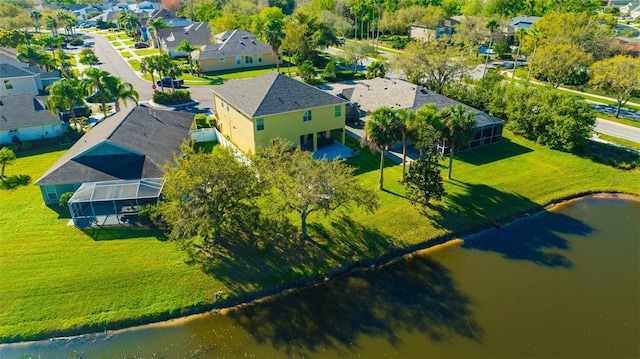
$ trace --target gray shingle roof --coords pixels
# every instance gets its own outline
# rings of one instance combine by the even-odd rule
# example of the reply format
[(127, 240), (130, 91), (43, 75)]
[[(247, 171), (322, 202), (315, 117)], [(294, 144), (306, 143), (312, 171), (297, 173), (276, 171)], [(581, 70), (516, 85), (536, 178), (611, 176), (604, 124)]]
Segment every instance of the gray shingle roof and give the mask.
[(204, 22), (198, 22), (182, 27), (177, 27), (161, 29), (159, 31), (159, 37), (163, 39), (168, 46), (178, 46), (183, 40), (187, 40), (194, 46), (202, 46), (211, 43), (211, 32), (208, 23)]
[(61, 121), (45, 108), (44, 104), (36, 99), (32, 93), (23, 93), (21, 94), (16, 94), (0, 96), (0, 130), (10, 130), (43, 125), (56, 124)]
[(38, 66), (20, 66), (19, 64), (8, 62), (0, 63), (0, 79), (8, 78), (23, 77), (32, 77), (41, 71)]
[(374, 111), (382, 107), (387, 106), (396, 109), (406, 109), (415, 110), (420, 108), (427, 104), (433, 104), (439, 109), (452, 106), (463, 105), (470, 112), (474, 113), (477, 127), (502, 121), (481, 111), (439, 94), (417, 85), (398, 79), (393, 79), (373, 78), (375, 79), (356, 81), (354, 83), (333, 85), (331, 92), (341, 94), (351, 102), (357, 105), (362, 110), (366, 112)]
[(223, 32), (215, 35), (217, 42), (214, 44), (208, 44), (201, 48), (201, 52), (194, 55), (194, 60), (213, 59), (229, 56), (239, 56), (268, 53), (272, 53), (272, 47), (264, 42), (257, 40), (257, 36), (241, 29), (236, 29)]
[(212, 91), (218, 96), (243, 113), (250, 117), (256, 117), (315, 108), (346, 103), (346, 101), (315, 87), (276, 72), (272, 72), (255, 78), (234, 80), (229, 81), (222, 85), (213, 86)]
[[(159, 178), (165, 171), (161, 168), (165, 163), (173, 161), (172, 153), (178, 151), (182, 141), (188, 137), (194, 114), (183, 112), (158, 110), (141, 105), (129, 110), (118, 113), (100, 123), (87, 133), (36, 182), (37, 185), (75, 183), (120, 179)], [(130, 152), (128, 153), (106, 155), (86, 155), (85, 153), (103, 143), (107, 143)]]

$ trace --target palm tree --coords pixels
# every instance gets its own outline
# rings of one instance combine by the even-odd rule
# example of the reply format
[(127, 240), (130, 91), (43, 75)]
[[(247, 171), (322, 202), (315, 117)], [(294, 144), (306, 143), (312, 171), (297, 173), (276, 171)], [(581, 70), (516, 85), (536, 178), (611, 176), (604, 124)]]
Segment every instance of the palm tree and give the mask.
[(512, 79), (514, 78), (518, 61), (520, 55), (520, 51), (522, 46), (522, 41), (527, 34), (527, 30), (523, 27), (519, 27), (516, 31), (515, 36), (516, 39), (518, 39), (518, 47), (515, 59), (514, 64), (512, 75)]
[(134, 88), (132, 84), (125, 82), (123, 83), (120, 78), (110, 75), (104, 79), (106, 92), (109, 94), (110, 98), (113, 98), (115, 102), (115, 111), (118, 112), (120, 111), (120, 99), (127, 107), (127, 100), (132, 100), (138, 105), (139, 98), (139, 94)]
[(275, 56), (276, 54), (276, 61), (277, 73), (280, 69), (280, 58), (279, 51), (282, 44), (282, 40), (284, 36), (283, 28), (283, 24), (282, 20), (278, 19), (273, 19), (268, 21), (265, 25), (261, 34), (266, 43), (272, 47), (272, 51)]
[(366, 78), (370, 79), (378, 77), (383, 78), (386, 76), (386, 69), (384, 63), (381, 61), (374, 61), (367, 68)]
[(442, 126), (441, 130), (446, 142), (449, 146), (449, 157), (450, 157), (448, 173), (448, 178), (451, 179), (453, 157), (455, 150), (466, 145), (471, 139), (474, 133), (473, 128), (475, 123), (475, 119), (473, 113), (467, 112), (465, 107), (461, 105), (456, 106), (443, 109), (440, 114), (442, 119)]
[[(537, 28), (533, 28), (529, 30), (528, 35), (533, 41), (533, 50), (531, 55), (532, 59), (535, 55), (539, 42), (543, 37), (543, 33), (539, 30)], [(527, 78), (527, 82), (531, 81), (530, 80), (532, 69), (533, 67), (531, 62), (529, 62), (528, 66), (529, 66)]]
[(200, 52), (202, 50), (201, 49), (192, 45), (187, 39), (181, 41), (181, 42), (176, 49), (178, 51), (186, 52), (190, 69), (190, 74), (193, 74), (192, 57), (192, 52), (196, 51)]
[(83, 81), (83, 88), (85, 89), (85, 93), (89, 94), (95, 91), (97, 91), (100, 97), (101, 104), (103, 113), (106, 118), (107, 114), (107, 110), (106, 106), (107, 94), (105, 90), (105, 78), (111, 75), (106, 71), (102, 70), (98, 68), (89, 68), (84, 73), (86, 77)]
[(2, 165), (0, 172), (0, 179), (6, 178), (5, 177), (5, 166), (14, 162), (16, 158), (15, 154), (10, 148), (6, 147), (2, 147), (0, 150), (0, 162)]
[(34, 66), (39, 65), (43, 59), (43, 53), (39, 51), (39, 49), (33, 46), (21, 44), (16, 48), (18, 60), (29, 63), (29, 65)]
[(385, 152), (387, 148), (399, 139), (402, 125), (397, 112), (389, 107), (382, 107), (372, 113), (370, 120), (365, 123), (365, 128), (367, 136), (367, 139), (371, 147), (379, 150), (381, 155), (380, 160), (380, 171), (378, 184), (378, 188), (382, 190), (383, 188), (383, 175)]
[(56, 68), (60, 65), (60, 61), (55, 55), (51, 55), (47, 53), (42, 53), (42, 58), (40, 62), (40, 67), (44, 66), (45, 71), (51, 71), (51, 69), (55, 69)]
[(45, 27), (52, 32), (53, 35), (57, 34), (57, 30), (58, 24), (56, 20), (53, 16), (49, 15), (48, 15), (46, 16), (45, 17)]
[(494, 30), (498, 28), (499, 26), (498, 22), (494, 19), (493, 19), (488, 22), (485, 26), (489, 31), (490, 33), (490, 37), (489, 46), (486, 53), (485, 64), (483, 75), (483, 77), (486, 72), (487, 66), (488, 66), (489, 54), (491, 50), (491, 48), (493, 44), (493, 38)]
[(157, 18), (152, 18), (147, 20), (147, 26), (153, 29), (153, 36), (155, 39), (155, 44), (153, 40), (152, 42), (155, 48), (159, 48), (158, 39), (158, 34), (159, 30), (168, 27), (167, 23), (165, 22), (163, 17), (159, 17)]
[[(84, 103), (83, 99), (84, 93), (83, 89), (80, 83), (77, 79), (63, 79), (55, 82), (46, 88), (49, 95), (46, 102), (46, 106), (54, 115), (58, 116), (61, 108), (70, 112), (74, 123), (78, 123), (73, 109), (76, 105)], [(79, 133), (82, 129), (78, 129)]]
[(29, 15), (33, 22), (36, 32), (40, 32), (41, 22), (40, 22), (42, 18), (42, 13), (36, 10), (32, 10)]
[(149, 74), (151, 75), (151, 80), (153, 85), (155, 85), (155, 79), (154, 75), (156, 70), (156, 67), (154, 63), (154, 56), (149, 56), (142, 58), (142, 59), (140, 63), (140, 70), (142, 74), (150, 73)]
[(55, 52), (54, 54), (55, 49), (61, 47), (64, 41), (61, 37), (54, 36), (50, 35), (45, 35), (47, 36), (42, 36), (39, 41), (45, 48), (49, 48), (51, 52), (52, 55), (55, 56)]

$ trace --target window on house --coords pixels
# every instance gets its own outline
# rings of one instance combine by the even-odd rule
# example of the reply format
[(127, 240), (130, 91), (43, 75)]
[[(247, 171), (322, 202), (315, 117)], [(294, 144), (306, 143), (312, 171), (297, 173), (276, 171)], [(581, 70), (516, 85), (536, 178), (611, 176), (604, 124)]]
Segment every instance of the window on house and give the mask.
[(263, 58), (261, 54), (258, 58), (258, 62), (259, 64), (263, 63)]
[(47, 195), (47, 198), (50, 200), (54, 200), (58, 199), (57, 193), (55, 187), (53, 186), (45, 186), (45, 190)]
[(253, 62), (253, 57), (249, 56), (245, 56), (245, 64), (253, 64), (254, 60)]
[(225, 58), (224, 57), (220, 57), (219, 60), (219, 62), (224, 62), (225, 60)]
[(340, 117), (341, 115), (341, 106), (335, 106), (334, 109), (334, 117)]
[(241, 66), (242, 64), (242, 57), (240, 56), (236, 56), (236, 64), (237, 66)]
[(262, 118), (260, 118), (256, 120), (256, 129), (257, 131), (261, 131), (264, 130), (264, 119)]
[(12, 81), (10, 80), (4, 80), (5, 88), (8, 90), (13, 89)]
[(307, 110), (309, 111), (305, 111), (303, 118), (303, 120), (304, 122), (309, 121), (313, 120), (312, 119), (312, 115), (311, 110)]

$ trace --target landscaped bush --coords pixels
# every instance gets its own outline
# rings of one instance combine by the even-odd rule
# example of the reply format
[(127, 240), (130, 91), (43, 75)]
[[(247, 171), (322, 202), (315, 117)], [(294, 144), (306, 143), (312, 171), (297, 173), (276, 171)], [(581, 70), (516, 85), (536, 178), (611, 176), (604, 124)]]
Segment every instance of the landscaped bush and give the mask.
[(407, 37), (409, 36), (401, 35), (381, 35), (378, 40), (388, 43), (392, 48), (397, 49), (404, 49), (409, 42), (411, 40)]
[(70, 44), (74, 46), (79, 46), (83, 44), (84, 42), (84, 40), (79, 36), (75, 36), (71, 39)]
[(175, 105), (180, 104), (187, 103), (192, 101), (190, 92), (186, 90), (176, 90), (163, 92), (158, 91), (154, 92), (153, 97), (153, 101), (158, 104), (167, 105)]
[(68, 203), (72, 196), (73, 196), (74, 192), (67, 192), (60, 195), (59, 200), (59, 206), (63, 208), (67, 208), (68, 207)]

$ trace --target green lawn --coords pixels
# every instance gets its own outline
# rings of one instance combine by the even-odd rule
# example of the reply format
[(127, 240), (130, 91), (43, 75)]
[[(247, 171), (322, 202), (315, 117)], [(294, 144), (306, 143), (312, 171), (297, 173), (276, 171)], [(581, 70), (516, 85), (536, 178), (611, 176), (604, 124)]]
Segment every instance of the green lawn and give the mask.
[[(5, 171), (10, 178), (0, 190), (0, 282), (5, 290), (0, 291), (0, 341), (15, 340), (102, 330), (156, 318), (182, 315), (185, 309), (215, 303), (217, 292), (236, 294), (268, 288), (281, 283), (319, 273), (359, 260), (402, 251), (406, 246), (415, 245), (443, 235), (473, 231), (515, 216), (522, 211), (532, 210), (551, 201), (579, 193), (595, 191), (620, 191), (640, 195), (640, 171), (618, 170), (572, 155), (550, 150), (506, 133), (502, 143), (456, 155), (453, 168), (453, 180), (444, 180), (448, 196), (424, 211), (411, 205), (403, 196), (405, 190), (398, 184), (402, 166), (387, 160), (385, 171), (385, 192), (379, 192), (382, 207), (374, 214), (352, 209), (349, 219), (336, 214), (327, 219), (317, 216), (310, 217), (309, 230), (314, 239), (312, 243), (279, 240), (240, 245), (236, 242), (205, 271), (190, 262), (188, 257), (171, 242), (164, 241), (159, 233), (141, 229), (113, 228), (82, 230), (67, 225), (68, 218), (43, 205), (38, 188), (25, 182), (33, 183), (63, 154), (64, 150), (21, 157)], [(359, 156), (347, 161), (357, 167), (356, 174), (367, 187), (376, 188), (379, 156), (363, 148)], [(350, 139), (350, 145), (357, 146), (356, 142)]]
[(640, 151), (640, 143), (635, 142), (604, 134), (599, 134), (599, 138), (603, 140), (611, 142), (625, 147), (634, 149), (638, 151)]
[(127, 62), (132, 66), (133, 70), (138, 71), (140, 71), (140, 61), (136, 59), (127, 60), (129, 61)]
[(148, 48), (144, 49), (138, 49), (134, 50), (134, 53), (139, 56), (153, 55), (161, 53), (161, 52), (159, 49), (155, 48)]
[(124, 52), (121, 52), (121, 56), (126, 59), (130, 58), (132, 56), (130, 52), (126, 51), (122, 51)]

